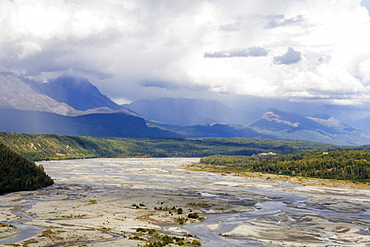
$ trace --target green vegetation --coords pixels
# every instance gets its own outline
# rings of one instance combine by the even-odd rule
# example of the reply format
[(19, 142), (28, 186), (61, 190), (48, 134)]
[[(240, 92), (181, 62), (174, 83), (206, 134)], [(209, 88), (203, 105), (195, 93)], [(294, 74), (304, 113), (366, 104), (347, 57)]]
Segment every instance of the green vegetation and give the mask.
[(328, 179), (348, 180), (362, 182), (370, 182), (370, 150), (333, 150), (328, 152), (318, 151), (308, 151), (295, 154), (274, 156), (217, 156), (205, 157), (201, 159), (201, 163), (205, 164), (209, 168), (220, 171), (239, 172), (260, 172), (284, 175), (310, 177)]
[[(195, 237), (189, 234), (182, 235), (182, 237), (178, 236), (173, 236), (160, 234), (157, 230), (153, 229), (137, 228), (136, 231), (137, 234), (135, 236), (128, 238), (130, 239), (146, 241), (149, 242), (143, 246), (148, 247), (154, 247), (173, 246), (172, 244), (176, 245), (177, 246), (201, 246), (201, 242), (200, 241), (196, 239), (190, 240), (187, 238), (193, 238)], [(142, 234), (142, 236), (138, 236), (138, 234)]]
[(42, 231), (39, 236), (42, 237), (48, 236), (52, 234), (55, 234), (57, 232), (50, 229), (48, 229), (43, 231)]
[(188, 216), (188, 218), (197, 219), (201, 217), (196, 213), (189, 213)]
[(138, 228), (137, 227), (136, 232), (140, 232), (144, 233), (153, 234), (157, 232), (155, 229), (150, 229)]
[(180, 225), (184, 225), (185, 223), (188, 219), (187, 218), (179, 217), (177, 220)]
[(38, 166), (33, 162), (23, 157), (0, 141), (0, 194), (16, 191), (27, 190), (32, 190), (39, 189), (46, 186), (53, 184), (53, 181), (50, 177), (46, 175), (42, 166)]
[(89, 200), (88, 202), (88, 206), (89, 205), (97, 204), (97, 200)]
[(292, 154), (310, 150), (327, 150), (332, 149), (355, 148), (363, 149), (365, 147), (345, 147), (328, 144), (291, 140), (258, 139), (250, 138), (118, 138), (75, 136), (23, 134), (0, 132), (0, 140), (4, 141), (7, 145), (25, 157), (34, 161), (54, 159), (90, 158), (97, 157), (109, 157), (113, 158), (118, 157), (202, 157), (214, 155), (240, 155), (249, 156), (255, 154), (267, 152), (271, 152), (279, 154)]

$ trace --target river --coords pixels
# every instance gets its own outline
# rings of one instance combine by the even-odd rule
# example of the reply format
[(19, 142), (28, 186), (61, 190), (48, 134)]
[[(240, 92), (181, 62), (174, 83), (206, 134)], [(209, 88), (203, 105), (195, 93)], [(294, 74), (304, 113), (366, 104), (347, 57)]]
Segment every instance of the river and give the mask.
[[(136, 242), (127, 242), (123, 245), (117, 241), (129, 241), (125, 237), (132, 228), (128, 220), (130, 207), (123, 203), (123, 195), (133, 201), (140, 199), (148, 207), (154, 207), (161, 200), (170, 205), (195, 206), (191, 210), (197, 210), (206, 220), (178, 226), (162, 223), (157, 219), (158, 229), (169, 234), (179, 234), (186, 232), (199, 238), (203, 246), (304, 246), (369, 246), (370, 238), (370, 191), (360, 190), (293, 185), (285, 182), (236, 176), (232, 174), (221, 174), (186, 170), (183, 166), (200, 160), (196, 158), (132, 158), (128, 159), (95, 159), (52, 161), (38, 162), (44, 166), (46, 172), (54, 179), (56, 184), (43, 190), (42, 194), (30, 193), (20, 195), (22, 201), (17, 205), (9, 203), (9, 207), (19, 206), (10, 213), (20, 215), (18, 221), (2, 221), (8, 224), (12, 224), (19, 228), (20, 234), (12, 238), (0, 240), (0, 244), (19, 243), (39, 234), (42, 229), (62, 228), (67, 222), (70, 227), (82, 230), (82, 226), (97, 231), (97, 226), (87, 220), (93, 218), (98, 222), (103, 216), (97, 217), (94, 208), (109, 202), (103, 209), (111, 206), (114, 213), (104, 215), (108, 220), (113, 229), (100, 232), (109, 236), (81, 241), (71, 242), (95, 246), (107, 242), (114, 246), (137, 246)], [(81, 208), (84, 217), (63, 217), (63, 212), (72, 209)], [(84, 197), (100, 201), (95, 205), (80, 206)], [(61, 196), (60, 202), (70, 203), (69, 208), (58, 204), (52, 197)], [(133, 219), (142, 219), (144, 214), (142, 209)], [(65, 187), (76, 188), (67, 190), (59, 189)], [(54, 210), (45, 209), (53, 204)], [(119, 234), (118, 228), (126, 234)], [(147, 201), (145, 197), (155, 198)], [(42, 212), (42, 207), (48, 212)], [(126, 223), (120, 224), (118, 220)], [(152, 218), (150, 224), (154, 224)]]

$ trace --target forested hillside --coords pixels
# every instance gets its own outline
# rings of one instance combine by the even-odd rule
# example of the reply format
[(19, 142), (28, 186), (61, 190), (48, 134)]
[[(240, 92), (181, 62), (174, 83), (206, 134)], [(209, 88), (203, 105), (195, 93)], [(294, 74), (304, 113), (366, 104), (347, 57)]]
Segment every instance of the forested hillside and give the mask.
[[(200, 160), (210, 169), (218, 171), (246, 171), (270, 173), (286, 175), (350, 180), (357, 181), (370, 181), (370, 155), (369, 146), (341, 146), (319, 143), (291, 140), (262, 139), (248, 138), (116, 138), (54, 135), (44, 135), (24, 134), (0, 132), (0, 141), (4, 142), (11, 148), (17, 152), (12, 151), (3, 144), (1, 146), (1, 161), (2, 168), (0, 175), (10, 174), (17, 179), (5, 181), (18, 189), (32, 189), (47, 185), (53, 182), (43, 172), (42, 167), (38, 167), (33, 163), (21, 157), (17, 153), (33, 161), (53, 159), (65, 159), (103, 157), (205, 157)], [(6, 180), (1, 176), (0, 185), (3, 193), (10, 190), (1, 184)]]
[(9, 146), (24, 156), (34, 161), (40, 160), (103, 157), (201, 157), (213, 155), (244, 155), (249, 156), (255, 154), (267, 152), (273, 152), (277, 154), (291, 154), (309, 150), (317, 150), (340, 149), (345, 147), (327, 144), (302, 141), (247, 138), (118, 138), (75, 136), (23, 134), (0, 132), (0, 140), (3, 140)]
[(42, 166), (38, 166), (33, 162), (23, 157), (13, 150), (8, 147), (2, 142), (0, 142), (0, 194), (16, 191), (27, 190), (32, 190), (39, 189), (45, 186), (53, 184), (53, 180), (45, 173)]
[(215, 156), (202, 158), (201, 163), (209, 165), (208, 168), (225, 171), (259, 172), (295, 176), (311, 177), (329, 179), (352, 180), (350, 181), (370, 182), (370, 150), (333, 150), (328, 152), (316, 151), (308, 151), (300, 153), (287, 155), (275, 156), (270, 155), (264, 156), (253, 156), (249, 157), (243, 156)]

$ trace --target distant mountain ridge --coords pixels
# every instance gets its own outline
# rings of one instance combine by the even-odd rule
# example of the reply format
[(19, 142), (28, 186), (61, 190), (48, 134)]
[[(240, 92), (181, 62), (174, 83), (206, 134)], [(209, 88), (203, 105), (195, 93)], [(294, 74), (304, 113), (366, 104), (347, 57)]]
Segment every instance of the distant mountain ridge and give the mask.
[(337, 144), (349, 144), (353, 145), (370, 143), (370, 133), (352, 127), (333, 117), (329, 117), (328, 119), (324, 119), (318, 118), (301, 116), (295, 113), (288, 113), (275, 109), (269, 109), (265, 114), (250, 125), (250, 127), (258, 132), (271, 135), (277, 138), (295, 139), (302, 140), (307, 140)]
[(202, 123), (233, 123), (233, 120), (236, 116), (231, 108), (217, 101), (197, 99), (179, 98), (160, 98), (153, 100), (139, 100), (123, 106), (135, 112), (148, 119), (157, 121), (173, 125), (186, 126), (196, 125)]
[(208, 124), (210, 123), (201, 124), (190, 126), (179, 126), (162, 124), (158, 124), (158, 126), (171, 131), (185, 137), (234, 137), (253, 138), (265, 138), (276, 139), (274, 136), (266, 134), (261, 133), (247, 126), (218, 123)]
[(154, 127), (148, 127), (144, 119), (123, 113), (91, 114), (76, 116), (65, 116), (47, 112), (27, 111), (8, 109), (0, 109), (0, 131), (3, 132), (26, 133), (33, 134), (53, 134), (70, 135), (93, 136), (97, 137), (101, 136), (110, 137), (169, 137), (178, 136), (177, 134)]
[(309, 118), (301, 116), (295, 113), (289, 113), (285, 112), (275, 109), (271, 108), (260, 118), (249, 126), (253, 127), (273, 131), (278, 131), (285, 130), (288, 132), (293, 132), (301, 130), (320, 130), (329, 133), (337, 133), (337, 130), (335, 128), (331, 128), (319, 122), (324, 122), (317, 119), (315, 122), (314, 118)]

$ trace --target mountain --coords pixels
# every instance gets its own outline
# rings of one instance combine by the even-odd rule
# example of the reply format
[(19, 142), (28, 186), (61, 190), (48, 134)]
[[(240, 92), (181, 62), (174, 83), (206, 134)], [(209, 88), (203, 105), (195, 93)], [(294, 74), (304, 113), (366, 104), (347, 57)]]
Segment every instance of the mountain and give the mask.
[(141, 118), (123, 113), (91, 114), (76, 116), (65, 116), (52, 113), (32, 111), (26, 111), (7, 109), (0, 109), (0, 132), (9, 132), (35, 134), (54, 134), (71, 135), (94, 136), (119, 137), (160, 137), (177, 136), (177, 134), (166, 131), (156, 128), (147, 126), (145, 120)]
[(366, 117), (368, 118), (363, 118), (356, 121), (354, 124), (355, 127), (367, 130), (368, 131), (370, 131), (370, 117)]
[(53, 184), (53, 180), (47, 175), (45, 173), (42, 166), (38, 166), (33, 162), (25, 158), (13, 150), (8, 147), (0, 140), (0, 194), (16, 191), (27, 190), (35, 190)]
[[(61, 76), (49, 83), (45, 84), (40, 84), (32, 80), (20, 77), (10, 73), (0, 73), (0, 131), (7, 132), (43, 134), (55, 134), (116, 137), (158, 137), (177, 136), (177, 134), (147, 126), (144, 120), (130, 111), (119, 106), (112, 101), (106, 96), (102, 95), (97, 88), (86, 79), (67, 76)], [(45, 94), (47, 90), (55, 97), (64, 95), (67, 100), (65, 102), (59, 102)], [(70, 104), (82, 110), (89, 108), (87, 111), (79, 111), (67, 104)], [(92, 109), (94, 107), (101, 107)]]
[(313, 117), (307, 117), (301, 116), (295, 113), (289, 113), (277, 110), (278, 109), (269, 109), (265, 114), (250, 125), (251, 128), (260, 133), (267, 134), (279, 138), (315, 141), (342, 145), (343, 144), (357, 145), (358, 144), (366, 144), (370, 143), (370, 133), (352, 127), (332, 117), (325, 116), (325, 118)]
[(254, 138), (274, 138), (276, 137), (266, 134), (260, 133), (251, 128), (247, 126), (226, 124), (218, 123), (208, 124), (210, 123), (201, 124), (190, 126), (185, 126), (163, 125), (158, 125), (165, 129), (166, 129), (176, 133), (184, 137), (225, 137), (229, 138), (233, 137)]
[(108, 108), (114, 110), (118, 110), (122, 109), (122, 107), (113, 102), (111, 99), (101, 93), (98, 88), (91, 84), (87, 79), (79, 77), (75, 77), (67, 75), (63, 75), (47, 83), (41, 83), (39, 84), (41, 88), (45, 94), (59, 102), (65, 103), (74, 108), (78, 110), (85, 111), (90, 109), (99, 108)]
[(220, 123), (239, 124), (248, 121), (248, 115), (242, 118), (241, 114), (237, 114), (233, 109), (217, 101), (197, 99), (179, 98), (161, 98), (154, 100), (141, 100), (135, 101), (130, 104), (123, 106), (139, 114), (145, 118), (173, 125), (184, 126), (190, 126), (205, 123), (212, 123), (216, 122)]
[(71, 115), (76, 114), (76, 110), (64, 103), (60, 103), (46, 95), (41, 91), (36, 82), (25, 78), (19, 77), (13, 74), (9, 73), (0, 73), (0, 108), (7, 109), (14, 109), (25, 110), (40, 111), (51, 112), (63, 115)]
[[(316, 113), (328, 112), (316, 105), (307, 106), (302, 103), (291, 105), (293, 112), (270, 109), (264, 113), (261, 109), (264, 105), (272, 102), (278, 107), (288, 108), (285, 101), (259, 101), (254, 98), (236, 101), (227, 105), (213, 100), (175, 98), (162, 98), (154, 100), (144, 100), (136, 101), (124, 107), (118, 105), (104, 95), (93, 85), (87, 79), (64, 75), (47, 83), (38, 83), (29, 79), (9, 73), (0, 73), (0, 131), (13, 132), (97, 136), (124, 137), (235, 137), (262, 138), (284, 138), (337, 144), (354, 145), (370, 143), (370, 136), (368, 132), (352, 127), (334, 117)], [(364, 119), (356, 125), (369, 129), (368, 119)], [(307, 117), (294, 113), (303, 108), (302, 113), (312, 112), (311, 117)], [(338, 113), (339, 109), (329, 108), (334, 111)], [(348, 108), (347, 112), (353, 110)]]

